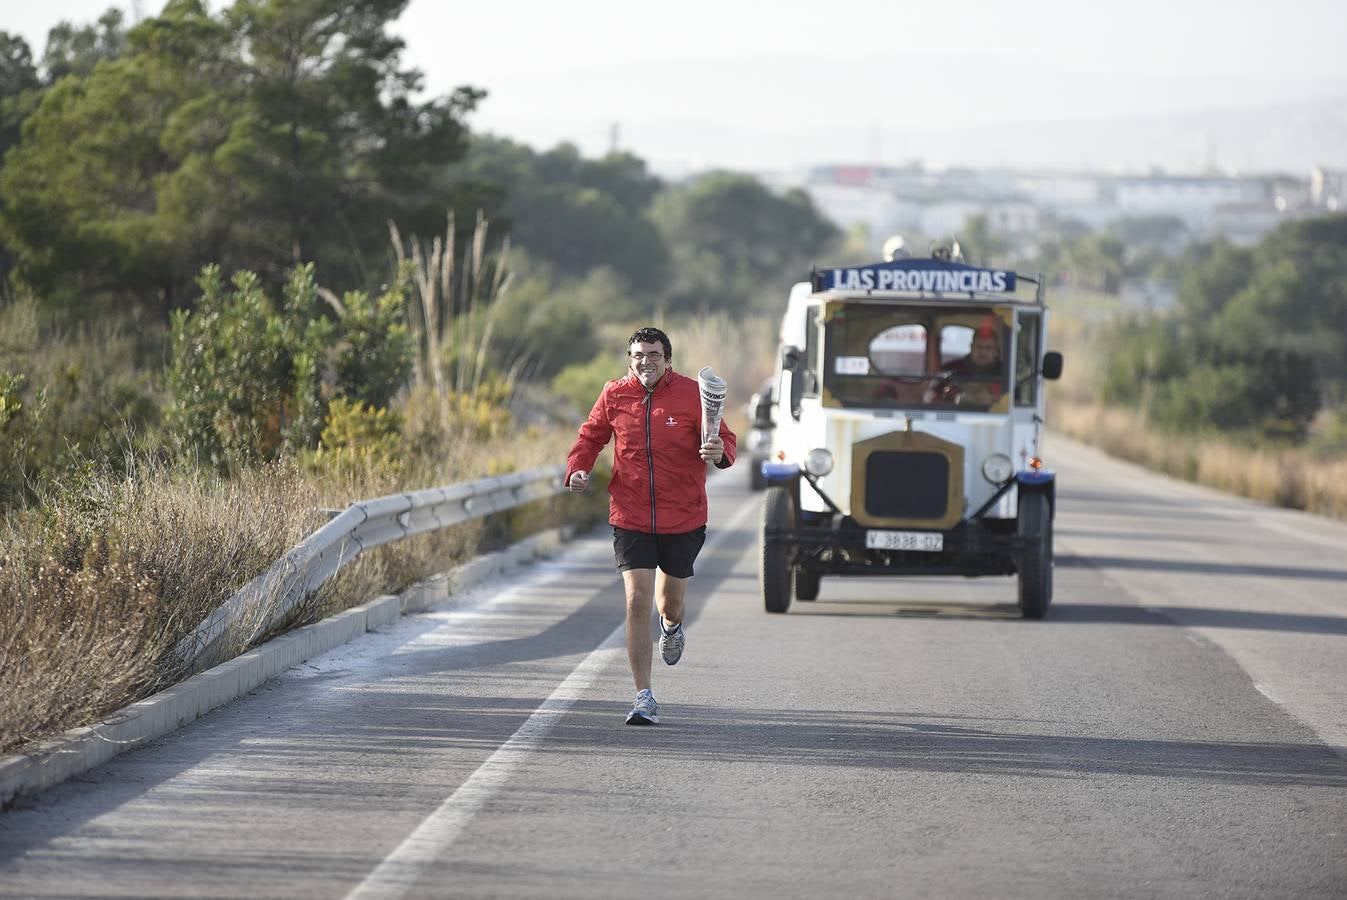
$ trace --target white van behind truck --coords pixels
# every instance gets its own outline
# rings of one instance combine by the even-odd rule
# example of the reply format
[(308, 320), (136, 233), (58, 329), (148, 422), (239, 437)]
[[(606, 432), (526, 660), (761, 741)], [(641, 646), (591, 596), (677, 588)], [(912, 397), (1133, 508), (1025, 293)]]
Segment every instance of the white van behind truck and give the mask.
[(1061, 376), (1062, 355), (1044, 349), (1048, 312), (1044, 304), (1042, 279), (940, 259), (908, 259), (822, 270), (792, 288), (782, 324), (769, 459), (760, 466), (766, 489), (760, 545), (761, 589), (766, 611), (783, 614), (793, 600), (815, 600), (823, 577), (878, 575), (1018, 575), (1018, 604), (1025, 618), (1043, 618), (1051, 601), (1054, 476), (1038, 454), (1045, 409), (1044, 380)]

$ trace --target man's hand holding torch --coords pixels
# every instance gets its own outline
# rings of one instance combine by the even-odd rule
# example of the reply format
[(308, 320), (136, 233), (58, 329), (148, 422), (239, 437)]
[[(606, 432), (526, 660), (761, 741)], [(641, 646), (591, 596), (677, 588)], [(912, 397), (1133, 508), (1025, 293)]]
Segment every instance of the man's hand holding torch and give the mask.
[(719, 464), (723, 458), (724, 448), (723, 442), (719, 435), (712, 435), (705, 440), (700, 449), (699, 454), (702, 459), (706, 462), (715, 464)]

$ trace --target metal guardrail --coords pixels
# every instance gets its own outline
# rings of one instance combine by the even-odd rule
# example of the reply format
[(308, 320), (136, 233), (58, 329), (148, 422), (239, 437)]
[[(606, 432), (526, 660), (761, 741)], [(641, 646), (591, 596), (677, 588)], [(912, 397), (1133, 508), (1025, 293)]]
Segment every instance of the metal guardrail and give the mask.
[(235, 646), (246, 647), (278, 623), (341, 569), (366, 550), (418, 534), (436, 530), (561, 493), (565, 466), (559, 465), (354, 503), (314, 532), (218, 607), (177, 645), (177, 653), (191, 672), (218, 661), (221, 645), (230, 634), (236, 636)]

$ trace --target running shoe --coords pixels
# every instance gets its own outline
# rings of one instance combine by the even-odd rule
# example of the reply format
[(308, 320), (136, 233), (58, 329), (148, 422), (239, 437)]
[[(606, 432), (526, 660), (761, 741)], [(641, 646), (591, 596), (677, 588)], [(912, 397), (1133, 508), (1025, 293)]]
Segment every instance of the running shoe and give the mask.
[(649, 688), (637, 692), (633, 708), (626, 718), (626, 725), (649, 725), (658, 724), (659, 720), (657, 714), (658, 707), (652, 692)]
[(659, 644), (661, 656), (666, 665), (673, 666), (680, 660), (685, 644), (685, 635), (681, 622), (675, 625), (672, 630), (666, 629), (661, 620), (661, 633)]

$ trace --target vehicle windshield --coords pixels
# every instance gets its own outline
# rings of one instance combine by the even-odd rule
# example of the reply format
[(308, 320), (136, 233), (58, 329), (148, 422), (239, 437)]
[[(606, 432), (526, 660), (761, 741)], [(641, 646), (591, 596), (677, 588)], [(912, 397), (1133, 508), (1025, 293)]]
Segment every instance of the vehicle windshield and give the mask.
[(1007, 393), (1009, 382), (1008, 322), (1012, 320), (1010, 310), (987, 307), (918, 307), (866, 304), (838, 304), (825, 314), (823, 385), (832, 402), (843, 407), (972, 409), (982, 411), (995, 407)]

